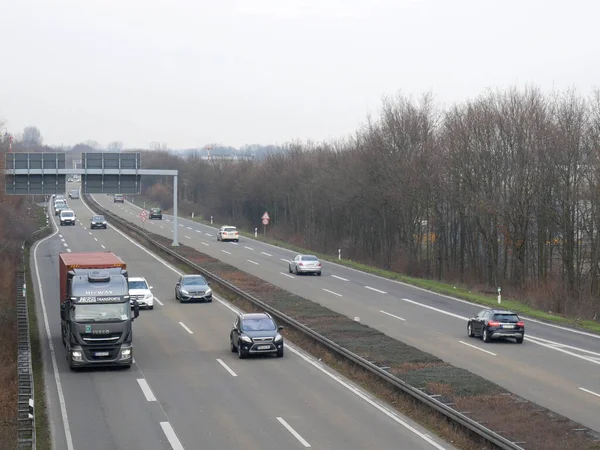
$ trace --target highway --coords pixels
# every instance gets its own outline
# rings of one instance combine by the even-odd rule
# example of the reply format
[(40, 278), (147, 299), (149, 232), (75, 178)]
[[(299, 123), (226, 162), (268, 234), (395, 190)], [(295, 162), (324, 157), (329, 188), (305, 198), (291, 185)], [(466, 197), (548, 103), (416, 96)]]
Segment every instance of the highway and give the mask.
[[(229, 331), (235, 316), (235, 308), (218, 298), (209, 304), (180, 304), (174, 300), (174, 287), (179, 271), (110, 226), (107, 230), (89, 230), (88, 226), (92, 213), (79, 199), (68, 202), (80, 221), (76, 226), (59, 226), (54, 234), (34, 247), (32, 254), (41, 330), (49, 339), (44, 343), (50, 418), (55, 449), (144, 449), (179, 450), (244, 448), (249, 449), (355, 449), (376, 448), (421, 449), (449, 449), (453, 448), (367, 394), (330, 369), (287, 343), (285, 357), (240, 360), (229, 349)], [(58, 253), (62, 251), (112, 251), (126, 261), (130, 276), (142, 275), (148, 280), (158, 301), (153, 311), (142, 311), (134, 323), (134, 364), (130, 370), (101, 369), (73, 372), (69, 370), (61, 340), (58, 301)]]
[[(288, 273), (288, 261), (295, 256), (294, 252), (242, 236), (239, 243), (216, 241), (217, 224), (213, 227), (179, 217), (179, 242), (232, 265), (286, 290), (321, 304), (348, 317), (359, 317), (361, 322), (385, 333), (392, 337), (424, 350), (454, 365), (461, 367), (492, 381), (517, 394), (572, 419), (596, 431), (600, 431), (600, 337), (595, 334), (525, 318), (526, 324), (525, 344), (518, 345), (511, 341), (501, 341), (485, 344), (480, 339), (468, 338), (466, 334), (466, 320), (484, 307), (458, 299), (438, 294), (332, 263), (323, 262), (323, 276), (293, 276)], [(132, 203), (114, 204), (111, 197), (97, 194), (94, 199), (113, 212), (126, 219), (140, 224), (139, 214), (141, 209)], [(172, 237), (172, 216), (164, 215), (162, 220), (146, 221), (144, 228), (167, 237)]]

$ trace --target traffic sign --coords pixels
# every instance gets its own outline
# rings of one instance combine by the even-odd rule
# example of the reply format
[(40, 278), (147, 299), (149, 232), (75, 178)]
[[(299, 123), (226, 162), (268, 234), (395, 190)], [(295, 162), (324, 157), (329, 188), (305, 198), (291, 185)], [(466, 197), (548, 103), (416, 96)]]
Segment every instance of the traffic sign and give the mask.
[(148, 216), (148, 212), (146, 210), (142, 210), (139, 216), (140, 217), (146, 217)]
[(262, 220), (262, 224), (264, 225), (268, 225), (269, 223), (269, 219), (263, 218)]
[(141, 219), (142, 222), (145, 222), (146, 220), (146, 216), (142, 216)]
[(268, 212), (265, 212), (262, 217), (263, 220), (267, 220), (268, 222), (270, 220), (270, 216), (269, 216)]

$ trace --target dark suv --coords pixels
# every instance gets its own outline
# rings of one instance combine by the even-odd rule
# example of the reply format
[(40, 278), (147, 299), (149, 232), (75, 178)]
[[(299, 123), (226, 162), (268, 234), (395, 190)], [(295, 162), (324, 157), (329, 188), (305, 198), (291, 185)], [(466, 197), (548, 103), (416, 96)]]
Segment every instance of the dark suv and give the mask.
[(517, 343), (523, 343), (524, 337), (524, 322), (520, 319), (516, 313), (507, 310), (491, 309), (484, 309), (477, 315), (469, 319), (467, 326), (467, 333), (469, 337), (481, 336), (484, 342), (488, 342), (493, 339), (504, 338), (515, 338)]
[(124, 203), (124, 195), (122, 194), (115, 194), (114, 197), (114, 203), (121, 202), (119, 203)]
[(149, 216), (149, 219), (157, 219), (162, 220), (162, 212), (160, 208), (151, 208)]
[(277, 326), (273, 318), (267, 313), (250, 313), (246, 314), (239, 314), (234, 321), (233, 327), (230, 333), (230, 347), (232, 352), (237, 352), (240, 360), (254, 354), (275, 354), (279, 357), (283, 357), (284, 353), (284, 345), (283, 336), (279, 333), (283, 328), (283, 326)]

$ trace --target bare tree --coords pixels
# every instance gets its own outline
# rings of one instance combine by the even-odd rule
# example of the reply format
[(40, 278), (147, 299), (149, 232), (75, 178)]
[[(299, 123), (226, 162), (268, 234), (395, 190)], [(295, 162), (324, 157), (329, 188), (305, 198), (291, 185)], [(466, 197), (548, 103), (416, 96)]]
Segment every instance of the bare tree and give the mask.
[(168, 147), (167, 143), (163, 142), (154, 141), (149, 144), (149, 146), (150, 150), (157, 151), (163, 150), (167, 150), (169, 148)]
[(41, 146), (43, 142), (43, 139), (40, 131), (37, 127), (33, 126), (29, 126), (23, 130), (23, 134), (21, 140), (24, 145), (28, 147)]
[(113, 152), (121, 152), (121, 151), (123, 148), (123, 143), (120, 141), (111, 141), (107, 146), (107, 150)]

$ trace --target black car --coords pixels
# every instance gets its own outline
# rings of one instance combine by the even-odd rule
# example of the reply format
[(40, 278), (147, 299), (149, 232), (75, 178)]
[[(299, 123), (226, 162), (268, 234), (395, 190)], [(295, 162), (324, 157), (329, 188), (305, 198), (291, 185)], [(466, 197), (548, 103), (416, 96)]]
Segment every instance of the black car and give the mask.
[(160, 208), (151, 208), (149, 216), (149, 219), (157, 219), (162, 220), (162, 212)]
[(90, 224), (90, 229), (99, 228), (107, 229), (107, 223), (105, 217), (101, 215), (97, 215), (92, 217)]
[(283, 326), (278, 326), (272, 317), (267, 313), (250, 313), (246, 314), (239, 314), (236, 318), (232, 329), (230, 333), (230, 348), (233, 353), (237, 352), (240, 359), (246, 358), (250, 355), (261, 354), (275, 354), (279, 357), (283, 357), (284, 353), (284, 343), (283, 336), (279, 333), (283, 328)]
[(119, 203), (124, 203), (124, 195), (122, 194), (115, 194), (114, 197), (114, 203), (121, 202)]
[(212, 289), (209, 287), (210, 283), (201, 275), (182, 275), (178, 281), (175, 288), (175, 299), (181, 301), (179, 303), (197, 301), (208, 302), (212, 302)]
[(481, 336), (484, 342), (488, 342), (493, 339), (506, 338), (515, 338), (517, 343), (523, 343), (525, 331), (524, 330), (524, 322), (520, 319), (516, 313), (507, 310), (491, 309), (484, 309), (477, 315), (469, 319), (467, 326), (467, 333), (469, 337)]

